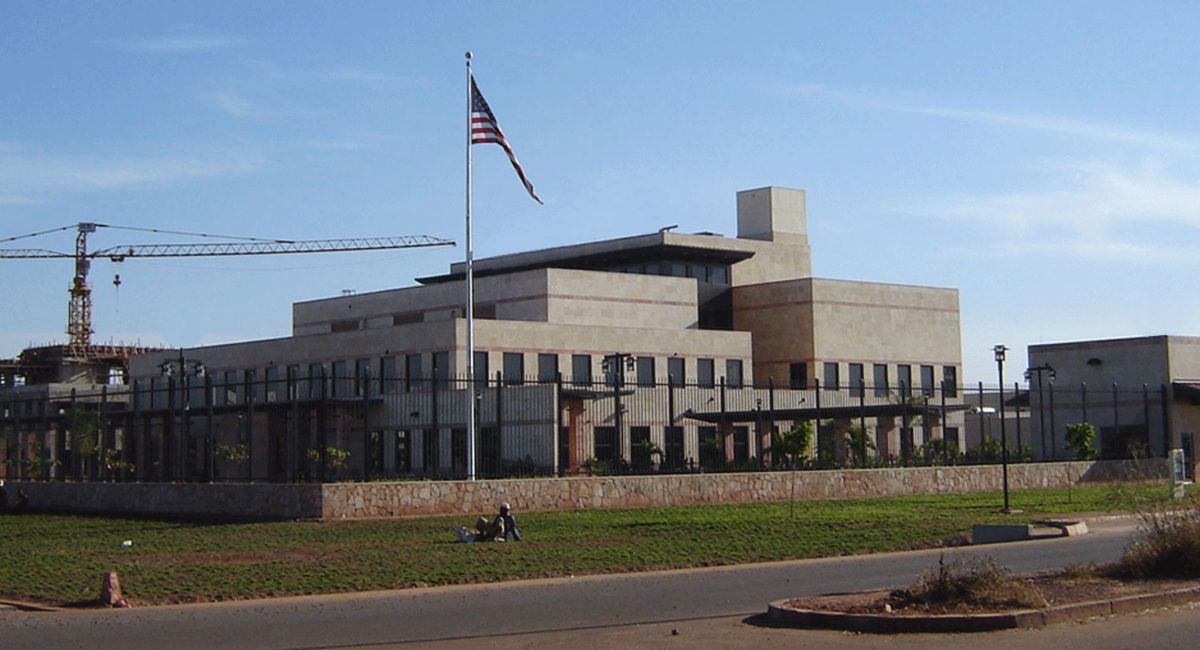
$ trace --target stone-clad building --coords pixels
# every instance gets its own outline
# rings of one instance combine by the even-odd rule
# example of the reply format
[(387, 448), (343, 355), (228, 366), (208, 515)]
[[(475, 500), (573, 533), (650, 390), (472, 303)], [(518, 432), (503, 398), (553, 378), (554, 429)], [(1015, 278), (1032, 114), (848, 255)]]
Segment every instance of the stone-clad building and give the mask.
[[(575, 471), (590, 458), (636, 458), (639, 446), (661, 448), (672, 459), (699, 459), (715, 428), (695, 414), (710, 413), (736, 389), (743, 406), (723, 405), (730, 411), (764, 408), (762, 388), (772, 384), (781, 406), (807, 408), (822, 400), (812, 392), (841, 389), (856, 403), (855, 391), (867, 391), (880, 402), (911, 402), (914, 393), (941, 400), (955, 397), (961, 366), (958, 295), (955, 289), (812, 278), (803, 190), (767, 187), (737, 193), (737, 237), (708, 233), (684, 234), (670, 227), (649, 234), (504, 255), (475, 261), (475, 322), (476, 377), (502, 377), (506, 395), (479, 398), (481, 445), (508, 464), (524, 460), (547, 471)], [(458, 262), (444, 274), (420, 278), (416, 286), (295, 303), (291, 337), (134, 356), (130, 377), (145, 388), (163, 384), (159, 366), (177, 356), (202, 360), (211, 379), (233, 387), (252, 377), (268, 382), (263, 401), (295, 399), (316, 378), (329, 379), (329, 397), (380, 397), (371, 426), (378, 431), (373, 443), (388, 449), (383, 465), (400, 472), (453, 474), (462, 468), (466, 393), (448, 382), (431, 409), (420, 379), (451, 380), (466, 374), (465, 265)], [(762, 458), (769, 453), (769, 438), (747, 431), (751, 424), (728, 417), (727, 457)], [(899, 455), (905, 423), (888, 410), (872, 411), (880, 455)], [(685, 400), (638, 405), (637, 392), (666, 384), (696, 386)], [(552, 405), (549, 413), (514, 415), (525, 404), (544, 398)], [(490, 411), (505, 412), (504, 431), (489, 430)], [(628, 372), (615, 387), (607, 356)], [(959, 436), (939, 420), (935, 435)], [(854, 415), (823, 413), (850, 422)]]

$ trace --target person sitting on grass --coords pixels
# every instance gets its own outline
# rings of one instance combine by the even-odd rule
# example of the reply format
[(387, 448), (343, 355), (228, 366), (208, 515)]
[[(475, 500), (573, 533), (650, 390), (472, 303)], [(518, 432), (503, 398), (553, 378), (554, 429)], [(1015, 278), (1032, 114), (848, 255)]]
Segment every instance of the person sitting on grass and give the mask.
[(511, 539), (515, 541), (521, 541), (521, 537), (515, 523), (515, 518), (510, 511), (509, 503), (502, 503), (498, 515), (489, 523), (485, 517), (479, 517), (476, 522), (474, 530), (469, 530), (464, 527), (458, 527), (458, 542), (489, 541), (505, 542)]

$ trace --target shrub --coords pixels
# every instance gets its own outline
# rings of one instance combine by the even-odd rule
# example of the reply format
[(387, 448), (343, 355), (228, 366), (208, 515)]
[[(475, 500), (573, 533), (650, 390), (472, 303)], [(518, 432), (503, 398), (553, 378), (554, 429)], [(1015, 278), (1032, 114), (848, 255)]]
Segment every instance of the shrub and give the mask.
[(1180, 509), (1152, 509), (1143, 511), (1140, 515), (1137, 540), (1127, 548), (1117, 566), (1118, 572), (1125, 577), (1138, 578), (1200, 578), (1200, 508), (1194, 505)]
[(896, 594), (907, 601), (931, 605), (999, 606), (1017, 608), (1044, 608), (1049, 604), (1037, 588), (1025, 581), (1012, 578), (1007, 570), (999, 565), (990, 557), (969, 556), (947, 562), (943, 553), (937, 568), (927, 571), (908, 589)]
[(1073, 460), (1082, 461), (1090, 460), (1096, 457), (1096, 452), (1092, 445), (1096, 432), (1094, 426), (1086, 422), (1066, 426), (1067, 438), (1067, 449), (1071, 452)]

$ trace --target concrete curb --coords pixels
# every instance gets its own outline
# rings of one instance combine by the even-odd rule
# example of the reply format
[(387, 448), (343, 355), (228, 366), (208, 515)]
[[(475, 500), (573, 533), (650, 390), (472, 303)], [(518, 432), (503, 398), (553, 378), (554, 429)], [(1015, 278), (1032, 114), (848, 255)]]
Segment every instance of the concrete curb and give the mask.
[(828, 629), (872, 633), (955, 633), (980, 632), (1018, 628), (1037, 628), (1068, 622), (1083, 622), (1093, 618), (1126, 614), (1161, 608), (1178, 606), (1200, 601), (1200, 586), (1160, 593), (1145, 594), (1117, 599), (1073, 604), (1041, 610), (1024, 610), (993, 614), (909, 616), (890, 614), (856, 614), (793, 608), (786, 604), (790, 599), (771, 602), (767, 614), (772, 621), (783, 626), (806, 629)]
[(5, 609), (12, 609), (29, 612), (50, 612), (61, 611), (60, 608), (13, 601), (8, 601), (0, 600), (0, 610)]

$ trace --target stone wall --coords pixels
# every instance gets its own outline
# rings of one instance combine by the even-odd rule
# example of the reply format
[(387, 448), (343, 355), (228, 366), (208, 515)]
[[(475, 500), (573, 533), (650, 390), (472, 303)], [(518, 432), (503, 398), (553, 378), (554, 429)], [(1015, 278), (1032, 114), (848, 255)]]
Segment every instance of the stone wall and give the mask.
[[(15, 502), (18, 489), (28, 490), (32, 508), (51, 511), (160, 516), (263, 519), (335, 519), (486, 514), (505, 501), (519, 512), (746, 502), (772, 500), (801, 499), (821, 499), (1002, 490), (1001, 466), (946, 467), (749, 473), (463, 481), (421, 481), (331, 484), (152, 484), (9, 482), (9, 502)], [(1104, 461), (1069, 463), (1014, 464), (1009, 466), (1009, 486), (1012, 490), (1122, 481), (1167, 480), (1167, 461), (1155, 459), (1146, 462)]]

